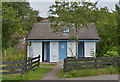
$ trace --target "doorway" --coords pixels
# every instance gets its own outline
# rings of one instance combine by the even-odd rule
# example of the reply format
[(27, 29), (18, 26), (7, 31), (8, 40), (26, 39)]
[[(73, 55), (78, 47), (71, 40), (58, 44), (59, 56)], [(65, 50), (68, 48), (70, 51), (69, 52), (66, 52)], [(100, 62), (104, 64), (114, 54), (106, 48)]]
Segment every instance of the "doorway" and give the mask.
[(67, 57), (67, 42), (59, 42), (59, 60), (62, 60)]
[(50, 62), (50, 42), (42, 42), (42, 61), (45, 61)]
[(78, 47), (78, 57), (84, 57), (84, 42), (79, 42)]

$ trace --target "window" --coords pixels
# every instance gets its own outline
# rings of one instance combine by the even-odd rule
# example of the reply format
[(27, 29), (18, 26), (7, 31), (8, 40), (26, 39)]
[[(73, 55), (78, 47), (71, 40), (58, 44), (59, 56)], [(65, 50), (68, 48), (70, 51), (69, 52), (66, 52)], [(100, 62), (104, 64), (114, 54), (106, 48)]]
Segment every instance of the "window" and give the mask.
[(69, 32), (69, 28), (67, 26), (65, 29), (64, 27), (63, 34), (68, 34)]
[(73, 22), (72, 27), (73, 28), (75, 28), (75, 24)]

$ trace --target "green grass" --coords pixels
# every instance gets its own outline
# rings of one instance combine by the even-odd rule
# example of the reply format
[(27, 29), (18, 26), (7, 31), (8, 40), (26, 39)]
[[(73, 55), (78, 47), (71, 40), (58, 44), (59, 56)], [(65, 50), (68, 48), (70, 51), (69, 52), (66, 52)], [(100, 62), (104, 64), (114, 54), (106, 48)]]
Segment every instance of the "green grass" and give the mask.
[(105, 74), (118, 74), (118, 69), (120, 69), (120, 68), (111, 66), (110, 67), (99, 69), (89, 69), (79, 70), (75, 70), (69, 71), (65, 73), (64, 74), (63, 69), (58, 73), (58, 78), (70, 78), (81, 77), (94, 76)]
[[(11, 75), (4, 76), (5, 78), (4, 77), (3, 81), (4, 82), (4, 80), (39, 80), (44, 77), (44, 75), (50, 71), (51, 70), (53, 69), (51, 68), (44, 68), (38, 67), (40, 68), (36, 68), (35, 71), (32, 71), (32, 70), (28, 72), (28, 75), (26, 72), (26, 75), (25, 73), (23, 77), (21, 74), (16, 74), (15, 76), (15, 74), (11, 76)], [(6, 82), (7, 81), (5, 81), (5, 82)]]
[(40, 66), (56, 66), (56, 64), (40, 64)]

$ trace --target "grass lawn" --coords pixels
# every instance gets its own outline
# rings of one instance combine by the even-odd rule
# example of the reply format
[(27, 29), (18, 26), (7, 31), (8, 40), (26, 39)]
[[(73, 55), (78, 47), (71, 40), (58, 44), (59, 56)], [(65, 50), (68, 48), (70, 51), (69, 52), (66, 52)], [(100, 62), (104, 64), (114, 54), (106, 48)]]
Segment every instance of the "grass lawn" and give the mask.
[(119, 68), (117, 67), (110, 66), (110, 67), (98, 69), (89, 69), (79, 70), (75, 70), (69, 71), (64, 73), (63, 70), (63, 68), (58, 74), (58, 78), (70, 78), (81, 77), (94, 76), (105, 74), (118, 74), (119, 72), (118, 71), (120, 68), (119, 66)]
[(44, 68), (38, 67), (34, 70), (36, 71), (32, 71), (32, 70), (28, 72), (28, 75), (27, 73), (23, 75), (25, 76), (23, 76), (20, 74), (13, 75), (15, 74), (11, 75), (4, 75), (5, 78), (3, 80), (3, 82), (7, 82), (5, 81), (4, 80), (39, 80), (44, 77), (44, 75), (50, 71), (51, 70), (53, 69), (51, 68)]
[(56, 64), (40, 64), (40, 66), (56, 66)]

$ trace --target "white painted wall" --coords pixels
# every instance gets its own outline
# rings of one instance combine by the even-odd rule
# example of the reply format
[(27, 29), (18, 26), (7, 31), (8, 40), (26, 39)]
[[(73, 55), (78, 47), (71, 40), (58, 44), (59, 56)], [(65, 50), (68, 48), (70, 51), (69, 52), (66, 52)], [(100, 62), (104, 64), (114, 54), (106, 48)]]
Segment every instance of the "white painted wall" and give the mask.
[(31, 44), (31, 48), (33, 56), (34, 57), (38, 57), (36, 56), (40, 55), (40, 62), (42, 62), (42, 42), (32, 42)]
[(85, 57), (93, 57), (91, 51), (95, 52), (94, 53), (94, 57), (96, 53), (96, 42), (84, 42), (84, 53)]
[(58, 62), (59, 60), (59, 42), (50, 42), (50, 62)]
[(27, 46), (27, 57), (31, 57), (32, 59), (33, 55), (33, 50), (32, 46)]
[[(42, 62), (42, 42), (31, 42), (31, 46), (28, 46), (27, 49), (28, 49), (27, 52), (27, 57), (31, 56), (29, 57), (35, 57), (39, 55), (40, 53), (41, 59), (40, 57), (40, 62)], [(59, 42), (50, 42), (50, 62), (58, 62), (59, 60)], [(91, 52), (93, 49), (95, 55), (96, 53), (96, 42), (84, 42), (84, 53), (85, 57), (92, 57), (91, 54), (92, 56)], [(69, 41), (68, 43), (67, 41), (67, 57), (72, 57), (71, 53), (72, 54), (73, 51), (73, 55), (75, 55), (76, 49), (76, 43), (74, 42)], [(70, 47), (72, 49), (72, 53), (69, 49)], [(44, 53), (46, 53), (46, 47), (45, 49)], [(44, 57), (44, 59), (46, 59), (46, 55)], [(46, 44), (44, 45), (46, 46)]]
[[(76, 50), (76, 42), (68, 41), (67, 44), (67, 57), (71, 57), (75, 56)], [(71, 48), (72, 52), (70, 50)], [(73, 52), (73, 56), (72, 54)]]
[(29, 46), (27, 46), (27, 58), (30, 57), (29, 52)]

